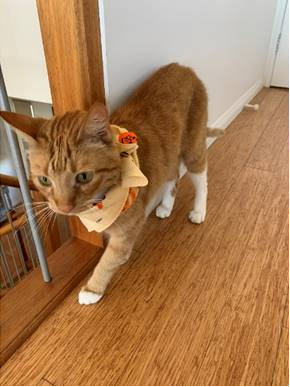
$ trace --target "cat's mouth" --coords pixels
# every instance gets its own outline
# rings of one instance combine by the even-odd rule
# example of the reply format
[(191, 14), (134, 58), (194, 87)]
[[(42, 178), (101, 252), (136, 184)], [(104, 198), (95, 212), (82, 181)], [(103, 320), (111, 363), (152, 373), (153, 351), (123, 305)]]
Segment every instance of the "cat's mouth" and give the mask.
[(105, 193), (99, 193), (99, 194), (94, 197), (94, 198), (90, 199), (83, 204), (74, 206), (69, 206), (59, 207), (50, 203), (49, 202), (49, 207), (56, 213), (58, 213), (62, 215), (71, 216), (76, 215), (85, 211), (87, 211), (95, 207), (100, 205), (104, 199), (105, 199), (106, 195)]
[(49, 207), (56, 213), (67, 216), (71, 216), (76, 215), (89, 209), (94, 207), (93, 206), (91, 203), (90, 205), (86, 205), (73, 208), (69, 210), (63, 210), (60, 208), (52, 206)]
[(54, 206), (49, 203), (49, 206), (52, 211), (58, 214), (69, 216), (71, 216), (76, 214), (80, 211), (79, 210), (75, 211), (75, 208), (74, 208), (67, 210), (61, 210), (63, 209), (56, 207), (58, 206)]
[(78, 207), (72, 209), (68, 211), (64, 211), (61, 209), (57, 207), (50, 206), (51, 210), (58, 214), (59, 214), (67, 216), (72, 216), (76, 215), (93, 207), (92, 204), (90, 207), (86, 206)]
[(99, 192), (92, 197), (91, 199), (87, 199), (85, 202), (81, 203), (76, 203), (75, 205), (68, 203), (63, 204), (60, 206), (56, 204), (54, 200), (52, 200), (47, 202), (50, 209), (54, 212), (62, 215), (69, 216), (73, 216), (92, 209), (96, 207), (100, 208), (102, 204), (102, 201), (105, 200), (108, 190), (104, 190), (100, 192)]

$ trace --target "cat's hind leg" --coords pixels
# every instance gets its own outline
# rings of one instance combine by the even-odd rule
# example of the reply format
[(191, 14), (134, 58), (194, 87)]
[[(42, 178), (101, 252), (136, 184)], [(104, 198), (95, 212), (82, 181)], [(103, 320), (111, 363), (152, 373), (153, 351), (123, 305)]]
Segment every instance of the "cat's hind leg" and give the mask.
[(195, 194), (194, 203), (192, 211), (188, 215), (192, 223), (201, 224), (205, 219), (206, 215), (207, 195), (208, 191), (207, 186), (207, 167), (201, 172), (196, 173), (192, 172), (188, 172), (195, 189)]
[[(161, 203), (156, 209), (156, 216), (160, 218), (164, 218), (169, 217), (172, 211), (174, 204), (176, 196), (177, 190), (177, 180), (173, 180), (166, 183), (163, 190), (163, 194)], [(182, 159), (179, 166), (178, 176), (180, 180), (183, 177), (187, 171), (187, 169)]]
[(195, 84), (195, 90), (193, 94), (191, 107), (190, 107), (188, 115), (188, 122), (183, 144), (183, 154), (182, 156), (191, 180), (195, 189), (195, 196), (192, 210), (189, 214), (189, 218), (193, 223), (200, 224), (205, 220), (206, 215), (207, 193), (207, 147), (206, 143), (207, 133), (207, 96), (205, 88), (200, 81)]
[(172, 211), (174, 205), (176, 194), (176, 180), (173, 180), (166, 183), (165, 183), (163, 191), (163, 197), (161, 203), (156, 209), (156, 216), (160, 218), (165, 218), (169, 217)]
[(207, 172), (207, 155), (206, 144), (204, 140), (204, 144), (200, 144), (198, 148), (189, 150), (186, 155), (185, 164), (187, 168), (187, 171), (195, 189), (195, 195), (194, 200), (193, 207), (188, 216), (191, 222), (196, 224), (200, 224), (204, 221), (206, 216), (207, 200), (208, 189)]

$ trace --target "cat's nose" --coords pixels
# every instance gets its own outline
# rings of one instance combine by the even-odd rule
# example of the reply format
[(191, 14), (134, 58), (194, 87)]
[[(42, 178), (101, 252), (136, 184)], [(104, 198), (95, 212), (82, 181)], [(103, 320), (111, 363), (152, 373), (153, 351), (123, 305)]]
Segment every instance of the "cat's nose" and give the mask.
[(59, 205), (58, 208), (61, 212), (68, 213), (72, 210), (74, 206), (72, 205)]

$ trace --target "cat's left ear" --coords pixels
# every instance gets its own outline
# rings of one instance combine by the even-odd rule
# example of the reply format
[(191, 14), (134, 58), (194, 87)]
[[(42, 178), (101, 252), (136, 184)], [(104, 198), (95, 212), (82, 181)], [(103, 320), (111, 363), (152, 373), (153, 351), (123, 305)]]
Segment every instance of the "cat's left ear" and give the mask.
[(8, 123), (15, 128), (20, 135), (29, 142), (34, 142), (41, 127), (47, 120), (42, 118), (35, 118), (16, 113), (4, 111), (0, 111), (0, 116)]
[(88, 110), (87, 118), (85, 124), (83, 133), (80, 135), (90, 138), (94, 139), (94, 138), (107, 144), (111, 143), (112, 139), (112, 134), (109, 125), (109, 118), (107, 110), (104, 104), (100, 103), (101, 102), (97, 102)]

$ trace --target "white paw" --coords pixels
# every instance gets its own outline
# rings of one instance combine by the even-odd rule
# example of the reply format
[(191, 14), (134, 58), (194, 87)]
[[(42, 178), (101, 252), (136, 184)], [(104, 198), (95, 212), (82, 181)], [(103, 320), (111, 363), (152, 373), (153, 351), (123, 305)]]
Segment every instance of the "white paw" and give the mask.
[(96, 303), (101, 299), (103, 295), (101, 294), (97, 294), (89, 291), (83, 290), (81, 290), (79, 294), (79, 296), (78, 300), (80, 304), (84, 304), (87, 305)]
[(188, 216), (191, 222), (196, 224), (200, 224), (200, 223), (204, 222), (206, 216), (206, 212), (196, 211), (197, 210), (192, 210), (189, 214)]
[(168, 208), (161, 204), (162, 205), (159, 205), (156, 209), (156, 216), (160, 218), (166, 218), (170, 216), (172, 209)]

